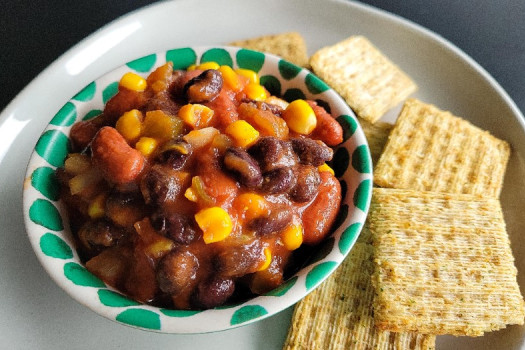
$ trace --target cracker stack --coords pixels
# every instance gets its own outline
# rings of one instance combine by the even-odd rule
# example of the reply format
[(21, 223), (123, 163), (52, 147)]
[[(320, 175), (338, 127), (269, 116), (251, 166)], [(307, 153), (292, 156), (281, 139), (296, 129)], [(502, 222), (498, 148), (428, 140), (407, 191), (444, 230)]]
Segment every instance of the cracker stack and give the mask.
[(393, 125), (389, 123), (379, 121), (375, 123), (372, 123), (360, 118), (359, 117), (359, 122), (362, 129), (368, 142), (369, 148), (371, 153), (372, 163), (375, 165), (379, 159), (379, 158), (382, 153), (388, 139), (388, 137), (393, 127)]
[(362, 36), (353, 36), (332, 46), (323, 48), (312, 55), (310, 62), (313, 72), (322, 79), (343, 97), (358, 116), (370, 122), (374, 123), (390, 109), (402, 102), (414, 92), (417, 88), (416, 84), (398, 67), (393, 63), (368, 40)]
[(373, 279), (377, 295), (374, 303), (375, 323), (381, 329), (393, 331), (417, 331), (422, 333), (479, 336), (486, 332), (503, 328), (508, 324), (523, 324), (525, 311), (523, 299), (516, 281), (517, 272), (514, 262), (500, 204), (497, 199), (464, 194), (450, 194), (397, 189), (375, 188), (369, 216), (370, 227), (375, 248), (375, 260), (376, 268)]
[(279, 56), (292, 63), (304, 67), (308, 65), (308, 57), (306, 44), (304, 39), (298, 32), (290, 32), (273, 35), (269, 35), (243, 40), (231, 42), (228, 45), (241, 47), (253, 50), (270, 53)]
[(284, 346), (284, 350), (302, 350), (359, 349), (434, 349), (435, 337), (423, 335), (416, 333), (393, 333), (375, 328), (372, 307), (374, 292), (370, 279), (374, 268), (372, 260), (373, 247), (369, 244), (360, 241), (352, 249), (347, 258), (339, 268), (318, 288), (299, 303), (295, 308), (291, 326)]
[(498, 139), (468, 122), (447, 112), (414, 99), (409, 99), (404, 106), (375, 169), (374, 181), (377, 186), (454, 193), (467, 193), (498, 198), (501, 190), (504, 175), (510, 152), (510, 147), (506, 142)]

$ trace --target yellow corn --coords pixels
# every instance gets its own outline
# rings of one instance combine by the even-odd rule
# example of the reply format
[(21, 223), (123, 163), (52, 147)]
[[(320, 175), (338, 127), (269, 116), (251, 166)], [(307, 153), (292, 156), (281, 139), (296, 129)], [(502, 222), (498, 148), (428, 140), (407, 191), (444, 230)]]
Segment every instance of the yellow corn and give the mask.
[(308, 135), (314, 130), (317, 125), (317, 120), (315, 114), (313, 110), (306, 101), (300, 99), (294, 101), (289, 104), (287, 108), (283, 111), (282, 116), (288, 125), (289, 128), (295, 132), (304, 135)]
[(235, 71), (236, 73), (249, 79), (250, 83), (259, 84), (260, 82), (260, 80), (258, 74), (254, 71), (247, 69), (237, 68), (239, 69), (235, 69)]
[(190, 65), (187, 69), (187, 71), (192, 71), (196, 69), (198, 67), (194, 64)]
[(183, 126), (183, 122), (179, 118), (171, 116), (160, 110), (156, 110), (152, 111), (148, 111), (144, 119), (143, 127), (143, 131), (142, 135), (144, 136), (158, 139), (160, 141), (166, 141), (171, 139), (178, 135), (182, 132)]
[(107, 194), (103, 193), (98, 195), (89, 203), (88, 208), (88, 214), (90, 218), (95, 219), (103, 217), (105, 214), (105, 209), (106, 195)]
[(240, 91), (242, 89), (242, 85), (240, 80), (238, 76), (232, 68), (228, 66), (224, 65), (223, 65), (219, 67), (219, 71), (222, 75), (224, 83), (233, 91), (236, 92)]
[(156, 240), (152, 243), (147, 246), (146, 253), (150, 258), (158, 259), (162, 257), (172, 250), (174, 247), (174, 242), (167, 238), (163, 237)]
[(323, 164), (322, 165), (318, 167), (318, 171), (320, 172), (327, 171), (331, 173), (333, 175), (335, 175), (335, 173), (333, 169), (325, 163)]
[(265, 198), (255, 193), (243, 193), (235, 199), (234, 205), (240, 212), (244, 214), (244, 218), (248, 221), (261, 216), (265, 215), (268, 211), (268, 204)]
[(263, 250), (263, 252), (265, 256), (265, 260), (263, 264), (259, 267), (258, 271), (262, 271), (267, 269), (270, 265), (272, 260), (272, 257), (271, 252), (269, 248), (265, 247)]
[(244, 91), (249, 99), (251, 99), (257, 101), (264, 101), (268, 96), (268, 95), (264, 87), (256, 83), (249, 83), (249, 84), (245, 86)]
[(210, 62), (206, 62), (199, 64), (196, 68), (196, 69), (203, 70), (213, 69), (218, 70), (220, 66), (219, 65), (218, 63), (213, 61), (208, 61)]
[(232, 231), (233, 227), (232, 221), (228, 213), (220, 207), (211, 207), (209, 208), (203, 209), (195, 214), (195, 220), (203, 232), (203, 239), (206, 244), (208, 244), (221, 241), (228, 237)]
[(253, 144), (259, 137), (259, 133), (254, 127), (244, 120), (238, 120), (228, 125), (224, 132), (231, 137), (235, 145), (239, 147), (247, 147)]
[(137, 142), (134, 147), (146, 157), (149, 157), (154, 153), (158, 146), (158, 142), (156, 139), (148, 137), (141, 137)]
[(186, 104), (180, 109), (178, 113), (178, 117), (188, 124), (194, 128), (203, 128), (208, 126), (214, 114), (214, 111), (208, 107), (200, 104)]
[(197, 202), (198, 198), (193, 188), (192, 187), (188, 187), (185, 192), (184, 195), (187, 199), (193, 202)]
[(135, 91), (140, 92), (145, 90), (147, 86), (147, 84), (146, 79), (145, 79), (138, 75), (134, 73), (130, 72), (128, 72), (121, 77), (119, 84), (119, 86)]
[(134, 142), (136, 140), (140, 137), (142, 130), (142, 124), (143, 116), (141, 112), (137, 109), (133, 109), (124, 113), (117, 121), (116, 126), (117, 131), (130, 143)]
[(301, 225), (294, 224), (286, 228), (282, 233), (282, 241), (286, 249), (291, 251), (296, 249), (300, 247), (303, 241), (303, 229)]

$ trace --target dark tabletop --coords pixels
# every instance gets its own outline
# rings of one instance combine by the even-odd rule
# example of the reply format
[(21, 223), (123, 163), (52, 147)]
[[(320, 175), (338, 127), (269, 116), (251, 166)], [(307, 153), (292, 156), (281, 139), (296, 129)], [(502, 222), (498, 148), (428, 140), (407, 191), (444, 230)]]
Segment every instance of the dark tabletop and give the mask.
[[(91, 0), (87, 1), (69, 0), (3, 0), (0, 12), (0, 86), (2, 87), (0, 97), (0, 110), (3, 110), (19, 91), (23, 89), (37, 74), (75, 44), (104, 25), (128, 12), (154, 2), (146, 0)], [(362, 2), (391, 12), (413, 21), (439, 34), (452, 42), (468, 54), (490, 73), (510, 95), (521, 110), (525, 112), (525, 0), (488, 0), (468, 1), (446, 0), (363, 0)]]

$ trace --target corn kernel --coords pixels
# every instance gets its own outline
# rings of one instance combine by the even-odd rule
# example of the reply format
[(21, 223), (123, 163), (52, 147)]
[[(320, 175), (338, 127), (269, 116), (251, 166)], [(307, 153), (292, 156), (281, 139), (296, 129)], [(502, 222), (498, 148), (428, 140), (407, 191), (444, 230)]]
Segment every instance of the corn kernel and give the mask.
[(148, 245), (146, 249), (146, 253), (149, 257), (154, 259), (158, 259), (162, 257), (172, 250), (174, 247), (174, 242), (171, 240), (163, 237), (159, 239)]
[(287, 108), (283, 111), (282, 116), (288, 125), (289, 128), (295, 132), (304, 135), (308, 135), (314, 130), (317, 125), (317, 120), (314, 111), (306, 101), (300, 99), (294, 101), (289, 104)]
[(158, 139), (160, 141), (166, 141), (172, 139), (181, 133), (183, 129), (183, 122), (179, 118), (171, 116), (160, 110), (156, 110), (152, 111), (148, 111), (144, 119), (143, 128), (143, 136), (145, 136)]
[(258, 271), (262, 271), (267, 269), (270, 265), (272, 261), (272, 257), (271, 252), (269, 248), (265, 247), (263, 250), (263, 252), (265, 256), (265, 260), (263, 264), (259, 267)]
[(321, 172), (327, 171), (329, 172), (333, 175), (335, 175), (335, 173), (333, 169), (325, 163), (323, 164), (322, 165), (318, 167), (318, 171)]
[(195, 192), (192, 187), (188, 187), (190, 188), (187, 188), (184, 194), (185, 197), (189, 200), (193, 202), (197, 202), (198, 198)]
[(244, 120), (238, 120), (228, 125), (224, 132), (229, 135), (233, 140), (234, 144), (239, 147), (247, 147), (253, 144), (259, 137), (259, 133), (254, 127)]
[(232, 68), (226, 65), (221, 65), (218, 70), (222, 73), (223, 80), (227, 87), (229, 87), (232, 91), (237, 92), (241, 90), (242, 89), (242, 85), (240, 80), (238, 76)]
[(203, 239), (206, 244), (208, 244), (224, 240), (229, 236), (233, 228), (233, 223), (228, 213), (220, 207), (212, 207), (203, 209), (195, 214), (195, 220), (203, 232)]
[(254, 83), (249, 83), (244, 89), (244, 91), (249, 99), (251, 99), (257, 101), (261, 101), (265, 100), (268, 96), (268, 95), (264, 87), (258, 84)]
[(158, 142), (156, 139), (148, 137), (141, 137), (137, 142), (135, 146), (136, 149), (140, 152), (146, 157), (149, 157), (154, 153), (158, 146)]
[(188, 124), (194, 128), (203, 128), (208, 126), (212, 119), (214, 115), (214, 111), (208, 107), (200, 104), (187, 104), (182, 106), (178, 113), (178, 117)]
[(265, 198), (255, 193), (243, 193), (236, 198), (234, 204), (235, 208), (240, 212), (244, 214), (244, 220), (248, 221), (261, 216), (265, 215), (268, 211), (268, 204)]
[(133, 109), (124, 113), (116, 122), (116, 128), (119, 133), (125, 138), (128, 143), (132, 143), (140, 137), (142, 130), (142, 124), (143, 116), (141, 112), (137, 109)]
[(218, 70), (220, 66), (219, 65), (218, 63), (213, 61), (208, 61), (210, 62), (205, 62), (200, 64), (195, 68), (201, 70), (206, 70), (211, 69)]
[(286, 249), (291, 251), (296, 249), (300, 247), (303, 241), (303, 229), (301, 225), (294, 224), (286, 228), (282, 233), (282, 241)]
[(235, 69), (235, 72), (240, 75), (246, 77), (251, 82), (249, 83), (259, 84), (260, 82), (260, 80), (258, 74), (254, 71), (247, 69), (237, 68), (239, 69)]
[(90, 218), (95, 219), (103, 217), (105, 214), (105, 209), (106, 195), (107, 194), (103, 193), (98, 195), (89, 203), (88, 208), (88, 214)]
[(198, 68), (197, 67), (195, 64), (194, 64), (190, 65), (187, 69), (187, 71), (192, 71)]
[(119, 82), (119, 86), (135, 91), (140, 92), (145, 90), (147, 86), (147, 84), (146, 79), (145, 79), (135, 73), (129, 72), (125, 74), (124, 74), (120, 80)]

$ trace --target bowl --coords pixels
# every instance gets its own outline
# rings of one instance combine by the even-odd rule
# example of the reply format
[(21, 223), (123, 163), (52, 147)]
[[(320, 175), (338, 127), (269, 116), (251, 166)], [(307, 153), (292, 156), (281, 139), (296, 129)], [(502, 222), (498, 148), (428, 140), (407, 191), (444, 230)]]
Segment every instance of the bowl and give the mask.
[[(39, 138), (28, 165), (23, 193), (23, 211), (26, 230), (37, 258), (54, 281), (73, 298), (98, 314), (117, 322), (142, 329), (166, 333), (204, 333), (224, 330), (248, 324), (268, 317), (293, 305), (313, 290), (339, 266), (356, 241), (366, 218), (371, 197), (372, 181), (372, 165), (369, 149), (363, 132), (354, 114), (341, 97), (311, 72), (272, 55), (235, 47), (184, 47), (151, 54), (131, 61), (115, 69), (92, 82), (75, 95), (57, 112)], [(343, 199), (331, 234), (319, 244), (302, 268), (276, 289), (238, 304), (230, 304), (207, 310), (175, 310), (161, 308), (136, 302), (104, 283), (85, 268), (75, 249), (75, 242), (69, 227), (67, 215), (58, 198), (59, 188), (54, 174), (56, 168), (63, 165), (70, 146), (69, 134), (71, 127), (76, 121), (88, 119), (100, 113), (106, 101), (116, 93), (120, 76), (130, 71), (145, 76), (168, 61), (173, 61), (175, 69), (184, 69), (193, 64), (212, 61), (235, 68), (247, 68), (259, 73), (261, 83), (268, 91), (289, 101), (300, 98), (312, 99), (327, 108), (342, 126), (344, 131), (344, 142), (336, 148), (331, 165), (341, 184)]]

